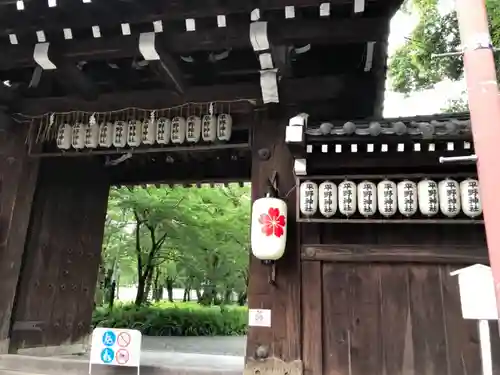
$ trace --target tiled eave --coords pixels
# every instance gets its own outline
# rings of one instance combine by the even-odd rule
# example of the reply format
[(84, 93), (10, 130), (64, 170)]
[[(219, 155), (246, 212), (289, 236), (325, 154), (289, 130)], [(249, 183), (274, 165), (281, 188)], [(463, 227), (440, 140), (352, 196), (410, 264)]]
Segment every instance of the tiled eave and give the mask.
[(317, 124), (308, 124), (304, 127), (305, 134), (315, 139), (316, 137), (347, 136), (365, 136), (369, 137), (384, 136), (408, 136), (419, 139), (439, 139), (440, 137), (461, 136), (466, 136), (471, 135), (471, 123), (469, 113), (462, 113), (460, 114), (411, 117), (370, 120), (339, 122), (340, 121), (324, 122)]

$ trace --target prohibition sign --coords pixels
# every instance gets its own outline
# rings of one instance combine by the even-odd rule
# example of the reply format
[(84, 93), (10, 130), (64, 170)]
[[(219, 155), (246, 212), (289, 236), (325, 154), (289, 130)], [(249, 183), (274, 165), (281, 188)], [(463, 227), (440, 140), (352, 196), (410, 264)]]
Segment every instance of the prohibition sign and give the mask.
[(131, 335), (126, 332), (122, 332), (118, 335), (117, 340), (117, 345), (123, 348), (127, 347), (130, 344), (131, 340)]
[(121, 349), (116, 352), (116, 361), (119, 365), (123, 365), (127, 363), (129, 360), (129, 353), (128, 351), (124, 349)]

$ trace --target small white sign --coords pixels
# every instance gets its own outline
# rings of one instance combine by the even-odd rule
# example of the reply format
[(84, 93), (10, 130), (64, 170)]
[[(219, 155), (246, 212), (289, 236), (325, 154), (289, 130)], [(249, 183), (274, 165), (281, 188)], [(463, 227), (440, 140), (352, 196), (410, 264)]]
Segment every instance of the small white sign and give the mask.
[(498, 314), (496, 304), (496, 299), (492, 272), (490, 267), (481, 264), (477, 264), (452, 272), (452, 276), (458, 275), (459, 289), (463, 319), (486, 320), (498, 320)]
[(89, 367), (89, 375), (93, 364), (128, 367), (137, 367), (139, 374), (141, 352), (142, 336), (141, 332), (137, 330), (124, 329), (104, 328), (100, 327), (93, 330)]
[(249, 309), (249, 326), (258, 327), (271, 327), (271, 310), (269, 309)]

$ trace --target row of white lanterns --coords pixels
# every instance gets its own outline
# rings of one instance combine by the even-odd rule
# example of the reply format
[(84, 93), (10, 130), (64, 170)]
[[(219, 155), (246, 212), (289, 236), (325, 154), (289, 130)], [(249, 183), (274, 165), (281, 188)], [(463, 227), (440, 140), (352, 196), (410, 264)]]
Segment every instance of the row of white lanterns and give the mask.
[(319, 185), (312, 181), (301, 182), (299, 195), (300, 211), (303, 216), (314, 216), (318, 211), (326, 218), (332, 217), (338, 212), (342, 215), (348, 217), (353, 215), (358, 211), (362, 216), (369, 217), (374, 215), (378, 212), (385, 217), (391, 217), (398, 212), (407, 217), (414, 216), (418, 212), (427, 217), (432, 217), (440, 212), (444, 215), (451, 218), (456, 216), (462, 211), (467, 217), (474, 218), (480, 216), (482, 211), (478, 180), (469, 178), (460, 182), (448, 178), (439, 182), (428, 179), (421, 180), (417, 183), (409, 180), (403, 180), (398, 183), (388, 180), (383, 180), (377, 184), (369, 181), (363, 181), (357, 184), (346, 180), (337, 185), (330, 181), (323, 182)]
[(155, 144), (165, 145), (170, 143), (175, 144), (206, 142), (223, 141), (229, 141), (232, 133), (232, 117), (228, 114), (221, 114), (217, 115), (190, 116), (186, 119), (179, 116), (172, 119), (164, 118), (154, 119), (154, 117), (143, 121), (137, 120), (108, 122), (98, 123), (92, 118), (87, 124), (79, 123), (72, 125), (66, 123), (61, 125), (58, 130), (56, 141), (58, 149), (67, 150), (71, 148), (78, 149), (88, 148), (93, 149), (99, 147), (107, 148), (114, 147), (119, 148), (128, 147), (137, 147), (142, 144), (151, 145)]

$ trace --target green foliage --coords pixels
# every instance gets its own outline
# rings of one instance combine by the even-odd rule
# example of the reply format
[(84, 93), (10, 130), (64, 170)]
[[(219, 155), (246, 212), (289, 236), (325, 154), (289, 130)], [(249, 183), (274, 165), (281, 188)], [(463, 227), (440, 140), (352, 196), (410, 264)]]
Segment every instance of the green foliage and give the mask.
[(195, 303), (182, 303), (174, 304), (162, 302), (148, 306), (138, 307), (132, 304), (128, 305), (115, 306), (112, 311), (102, 308), (96, 309), (93, 316), (93, 325), (114, 328), (127, 328), (140, 330), (144, 335), (155, 336), (189, 336), (242, 335), (246, 334), (248, 310), (244, 307), (236, 307), (232, 306), (228, 308), (210, 307), (201, 306)]
[(119, 263), (120, 285), (138, 285), (138, 291), (135, 303), (139, 306), (145, 303), (151, 291), (155, 300), (161, 300), (163, 288), (168, 290), (170, 300), (174, 286), (185, 288), (187, 296), (191, 290), (197, 290), (203, 304), (228, 303), (233, 292), (242, 297), (239, 302), (245, 302), (248, 279), (250, 201), (250, 192), (248, 187), (233, 186), (216, 188), (186, 188), (154, 187), (149, 186), (138, 188), (113, 188), (110, 194), (108, 214), (103, 251), (103, 267), (109, 272), (116, 263)]
[[(419, 22), (405, 44), (399, 48), (391, 58), (389, 64), (389, 71), (392, 87), (395, 91), (405, 93), (430, 88), (435, 84), (446, 79), (457, 80), (463, 77), (463, 60), (460, 55), (454, 56), (432, 58), (430, 55), (456, 51), (460, 44), (460, 38), (457, 18), (455, 11), (448, 14), (440, 14), (437, 0), (415, 0), (410, 4), (406, 4), (404, 8), (407, 13), (411, 8), (411, 13), (419, 16)], [(500, 46), (500, 2), (496, 0), (487, 1), (493, 46)]]

